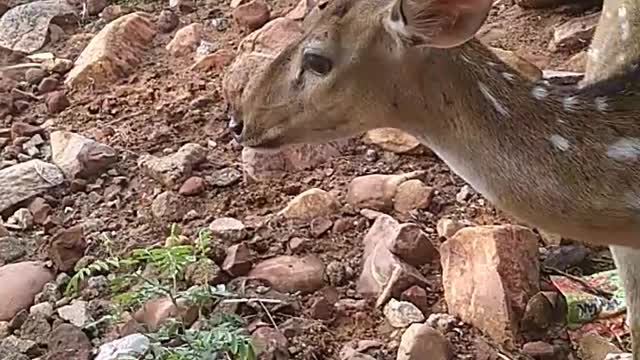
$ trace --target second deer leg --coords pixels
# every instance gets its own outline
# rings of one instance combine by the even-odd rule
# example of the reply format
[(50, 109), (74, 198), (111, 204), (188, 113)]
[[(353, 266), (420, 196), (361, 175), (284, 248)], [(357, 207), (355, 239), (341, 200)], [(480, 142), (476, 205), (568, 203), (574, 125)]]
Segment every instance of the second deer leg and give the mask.
[(632, 356), (622, 357), (619, 359), (640, 360), (640, 260), (640, 249), (618, 246), (611, 246), (610, 248), (621, 280), (625, 291), (627, 311), (627, 322), (630, 328), (632, 344)]

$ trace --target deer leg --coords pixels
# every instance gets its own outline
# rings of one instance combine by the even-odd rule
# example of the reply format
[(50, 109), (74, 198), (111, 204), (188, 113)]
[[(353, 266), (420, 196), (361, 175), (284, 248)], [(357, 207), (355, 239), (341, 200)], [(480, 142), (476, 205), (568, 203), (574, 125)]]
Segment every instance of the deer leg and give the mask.
[(627, 310), (627, 323), (630, 329), (632, 344), (632, 354), (611, 354), (606, 358), (612, 360), (616, 359), (625, 360), (640, 360), (640, 264), (640, 249), (618, 246), (611, 246), (610, 248), (623, 286), (625, 291), (625, 298)]

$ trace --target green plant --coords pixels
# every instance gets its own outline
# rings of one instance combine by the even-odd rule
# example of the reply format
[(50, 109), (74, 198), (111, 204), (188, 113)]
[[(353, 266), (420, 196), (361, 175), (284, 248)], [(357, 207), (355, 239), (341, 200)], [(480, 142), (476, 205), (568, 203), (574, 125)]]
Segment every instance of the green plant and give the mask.
[[(218, 359), (251, 360), (256, 359), (256, 354), (249, 335), (243, 327), (244, 322), (241, 318), (225, 315), (203, 321), (199, 329), (188, 329), (181, 333), (179, 323), (174, 321), (166, 322), (159, 331), (150, 336), (152, 340), (151, 350), (146, 359), (173, 360), (210, 360)], [(178, 339), (181, 344), (174, 347), (167, 347), (162, 344), (171, 339)]]

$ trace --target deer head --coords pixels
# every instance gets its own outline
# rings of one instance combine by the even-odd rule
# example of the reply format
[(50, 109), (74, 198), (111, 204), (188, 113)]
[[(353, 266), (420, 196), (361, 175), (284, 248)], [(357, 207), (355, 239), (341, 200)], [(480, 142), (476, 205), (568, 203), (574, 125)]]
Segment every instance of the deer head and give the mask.
[(291, 144), (322, 142), (352, 136), (377, 127), (394, 127), (411, 131), (410, 118), (419, 105), (421, 112), (437, 111), (434, 107), (443, 106), (441, 98), (436, 105), (432, 98), (438, 98), (439, 87), (446, 82), (448, 51), (457, 47), (472, 39), (487, 17), (492, 4), (492, 0), (321, 0), (305, 21), (305, 34), (286, 48), (271, 62), (257, 79), (250, 81), (235, 109), (229, 125), (237, 140), (248, 147), (272, 149)]

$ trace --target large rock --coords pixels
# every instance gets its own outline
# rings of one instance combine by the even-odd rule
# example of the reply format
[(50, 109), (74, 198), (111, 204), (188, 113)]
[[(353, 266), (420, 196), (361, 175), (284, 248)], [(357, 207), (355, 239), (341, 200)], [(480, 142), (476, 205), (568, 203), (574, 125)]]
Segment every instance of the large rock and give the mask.
[(92, 39), (77, 59), (74, 67), (67, 76), (65, 83), (74, 87), (90, 85), (95, 86), (105, 86), (117, 79), (130, 74), (141, 61), (142, 56), (154, 37), (156, 32), (151, 23), (148, 14), (141, 12), (135, 12), (121, 17), (108, 24)]
[(537, 239), (534, 233), (525, 227), (509, 225), (469, 227), (461, 229), (449, 240), (442, 244), (440, 249), (443, 272), (443, 283), (445, 299), (450, 313), (477, 327), (496, 341), (502, 343), (508, 343), (515, 337), (520, 320), (524, 313), (529, 298), (539, 291), (539, 269)]
[(428, 360), (449, 360), (452, 356), (451, 351), (451, 345), (447, 339), (438, 331), (426, 324), (413, 324), (403, 333), (397, 355), (397, 360), (420, 360), (425, 359), (425, 354), (428, 354)]
[(363, 242), (365, 247), (363, 256), (364, 262), (362, 271), (357, 284), (356, 290), (364, 296), (378, 297), (377, 304), (379, 306), (385, 303), (391, 297), (400, 298), (403, 291), (415, 285), (427, 287), (428, 283), (418, 270), (400, 257), (392, 252), (393, 250), (402, 255), (410, 248), (401, 244), (403, 243), (415, 245), (416, 253), (426, 250), (421, 256), (410, 255), (409, 261), (417, 260), (421, 265), (432, 259), (437, 253), (431, 244), (421, 243), (424, 239), (420, 240), (419, 233), (418, 238), (406, 242), (402, 240), (398, 241), (398, 235), (402, 236), (403, 226), (390, 216), (382, 214), (377, 217), (373, 225), (364, 238)]
[(29, 198), (40, 194), (50, 188), (60, 185), (64, 182), (64, 175), (57, 166), (40, 160), (35, 159), (6, 168), (0, 170), (0, 213), (15, 205)]
[(29, 307), (33, 304), (35, 295), (39, 293), (47, 282), (51, 281), (56, 277), (54, 273), (45, 267), (43, 263), (30, 261), (10, 264), (0, 267), (0, 301), (0, 321), (9, 321), (20, 311)]
[(115, 150), (109, 146), (97, 142), (75, 133), (64, 131), (55, 131), (50, 134), (51, 140), (52, 160), (62, 170), (66, 177), (70, 180), (77, 178), (87, 178), (99, 175), (111, 165), (117, 161), (117, 154)]
[(76, 14), (74, 7), (64, 0), (46, 0), (29, 2), (22, 5), (16, 6), (5, 13), (0, 19), (0, 48), (6, 48), (15, 51), (30, 54), (40, 49), (45, 44), (51, 20), (58, 17), (75, 18)]
[(313, 256), (302, 257), (286, 256), (278, 256), (264, 261), (258, 264), (250, 271), (248, 276), (266, 280), (270, 282), (274, 289), (284, 292), (294, 292), (299, 291), (305, 293), (313, 292), (321, 288), (324, 284), (323, 278), (325, 270), (324, 265), (321, 260)]

